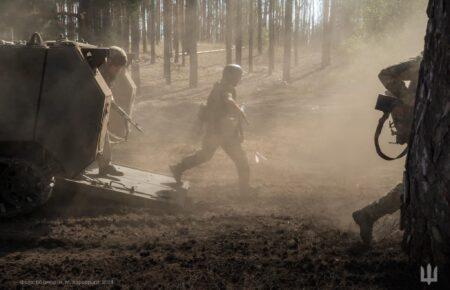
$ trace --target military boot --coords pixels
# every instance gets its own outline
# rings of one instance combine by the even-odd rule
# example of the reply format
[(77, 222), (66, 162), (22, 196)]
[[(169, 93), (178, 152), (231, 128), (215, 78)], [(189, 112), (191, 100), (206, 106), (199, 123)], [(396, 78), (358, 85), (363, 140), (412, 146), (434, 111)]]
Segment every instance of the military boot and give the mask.
[(110, 175), (111, 176), (122, 176), (125, 174), (121, 171), (117, 170), (117, 169), (114, 165), (110, 164), (107, 164), (109, 165), (99, 167), (99, 175), (102, 176)]
[(396, 211), (400, 209), (401, 203), (401, 197), (404, 188), (403, 184), (399, 184), (387, 194), (378, 200), (360, 210), (354, 212), (352, 216), (355, 221), (360, 227), (360, 234), (361, 238), (365, 244), (370, 245), (372, 238), (373, 224), (379, 219), (386, 215), (395, 213)]
[(173, 166), (169, 166), (170, 170), (172, 174), (172, 175), (177, 183), (177, 184), (181, 184), (182, 182), (181, 178), (182, 178), (183, 171), (181, 169), (179, 165), (171, 165)]
[(365, 208), (360, 210), (353, 212), (352, 216), (354, 220), (358, 225), (360, 228), (360, 236), (364, 244), (369, 245), (371, 244), (373, 234), (373, 225), (375, 221), (365, 210)]

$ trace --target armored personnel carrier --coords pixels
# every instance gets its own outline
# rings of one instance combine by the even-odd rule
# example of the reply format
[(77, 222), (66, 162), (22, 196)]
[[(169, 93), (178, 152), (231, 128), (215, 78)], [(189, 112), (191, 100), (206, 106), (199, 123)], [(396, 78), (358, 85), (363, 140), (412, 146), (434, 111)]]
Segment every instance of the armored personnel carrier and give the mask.
[[(125, 167), (119, 168), (126, 174), (122, 177), (95, 176), (94, 171), (85, 171), (96, 159), (97, 155), (102, 152), (111, 110), (112, 93), (98, 69), (105, 61), (109, 54), (109, 49), (65, 40), (44, 42), (38, 34), (34, 34), (27, 43), (16, 43), (0, 42), (0, 133), (0, 217), (10, 217), (28, 212), (46, 203), (54, 191), (75, 190), (125, 202), (179, 204), (183, 202), (188, 186), (177, 184), (172, 178)], [(118, 90), (118, 94), (129, 94), (117, 96), (120, 102), (129, 105), (126, 109), (129, 113), (134, 99), (135, 88), (130, 77), (125, 74), (121, 85), (123, 93)], [(116, 131), (128, 133), (128, 130), (115, 116)]]

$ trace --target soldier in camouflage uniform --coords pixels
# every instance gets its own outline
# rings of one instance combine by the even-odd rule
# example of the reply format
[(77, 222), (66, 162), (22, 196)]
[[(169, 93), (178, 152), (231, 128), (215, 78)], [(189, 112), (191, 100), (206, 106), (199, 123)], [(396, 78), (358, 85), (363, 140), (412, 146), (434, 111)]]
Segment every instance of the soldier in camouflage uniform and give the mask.
[(241, 145), (243, 141), (243, 134), (241, 124), (242, 121), (247, 121), (245, 114), (236, 101), (237, 96), (235, 88), (241, 79), (243, 71), (239, 65), (233, 64), (225, 66), (223, 73), (222, 80), (215, 84), (207, 100), (206, 105), (202, 107), (199, 117), (205, 127), (205, 134), (202, 143), (202, 148), (192, 155), (185, 158), (179, 163), (170, 167), (176, 181), (180, 183), (183, 172), (206, 162), (210, 160), (220, 146), (225, 152), (234, 162), (238, 172), (239, 180), (239, 186), (241, 193), (248, 193), (251, 189), (249, 185), (249, 166), (246, 154)]
[[(419, 74), (420, 64), (422, 60), (422, 56), (417, 57), (394, 66), (389, 67), (381, 71), (379, 75), (379, 79), (388, 91), (394, 96), (400, 99), (406, 105), (412, 107), (414, 106)], [(360, 228), (360, 235), (363, 242), (369, 245), (372, 240), (372, 235), (373, 225), (377, 220), (386, 215), (392, 214), (401, 208), (401, 197), (404, 191), (404, 184), (399, 184), (386, 195), (377, 201), (353, 213), (353, 218)], [(396, 124), (397, 131), (406, 130), (411, 131), (410, 124)], [(408, 80), (410, 85), (405, 84)]]
[[(120, 72), (126, 67), (128, 60), (127, 55), (124, 50), (116, 46), (112, 46), (110, 49), (110, 54), (107, 59), (106, 63), (99, 69), (102, 75), (109, 87), (113, 85), (115, 79)], [(111, 145), (108, 133), (107, 133), (102, 154), (97, 155), (97, 162), (99, 166), (99, 175), (123, 176), (123, 172), (119, 171), (112, 163), (112, 158)]]

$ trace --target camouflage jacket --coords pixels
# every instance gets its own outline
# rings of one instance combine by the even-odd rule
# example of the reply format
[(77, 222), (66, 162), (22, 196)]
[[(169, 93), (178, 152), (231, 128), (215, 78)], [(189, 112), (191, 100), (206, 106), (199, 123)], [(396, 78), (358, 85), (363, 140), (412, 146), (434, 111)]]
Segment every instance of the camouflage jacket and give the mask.
[(205, 122), (215, 122), (219, 121), (224, 118), (229, 117), (232, 113), (229, 108), (226, 102), (227, 98), (231, 97), (236, 101), (236, 90), (232, 87), (226, 86), (219, 82), (217, 82), (214, 86), (211, 92), (208, 97), (206, 105), (206, 115)]
[[(422, 59), (422, 55), (417, 57), (410, 60), (384, 69), (380, 72), (379, 77), (380, 80), (387, 90), (395, 96), (399, 98), (407, 105), (412, 106), (414, 103), (419, 74), (420, 66)], [(409, 86), (404, 82), (409, 81)]]
[(208, 97), (206, 104), (203, 108), (199, 116), (200, 120), (204, 122), (207, 128), (207, 131), (211, 133), (222, 134), (229, 134), (236, 131), (240, 124), (240, 120), (230, 108), (226, 101), (231, 96), (235, 101), (237, 97), (236, 91), (233, 87), (227, 86), (217, 81)]

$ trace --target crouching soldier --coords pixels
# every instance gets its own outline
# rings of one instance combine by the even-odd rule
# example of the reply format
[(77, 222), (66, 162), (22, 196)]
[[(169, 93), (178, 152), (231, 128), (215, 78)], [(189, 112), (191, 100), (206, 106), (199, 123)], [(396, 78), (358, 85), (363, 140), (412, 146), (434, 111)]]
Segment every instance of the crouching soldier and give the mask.
[[(105, 64), (100, 67), (100, 71), (102, 75), (109, 87), (113, 86), (114, 81), (119, 74), (126, 66), (128, 61), (126, 52), (122, 49), (116, 46), (110, 47), (110, 54)], [(123, 172), (119, 171), (115, 167), (112, 163), (112, 159), (111, 144), (109, 138), (109, 134), (106, 134), (105, 142), (103, 150), (103, 153), (98, 155), (97, 160), (99, 167), (99, 175), (104, 175), (123, 176)]]
[[(389, 67), (381, 71), (379, 75), (380, 80), (388, 91), (390, 95), (397, 99), (391, 112), (386, 112), (380, 121), (382, 123), (377, 130), (378, 134), (375, 139), (378, 153), (383, 159), (390, 160), (394, 160), (398, 158), (390, 158), (383, 154), (379, 148), (378, 143), (378, 137), (384, 123), (390, 114), (392, 116), (396, 130), (395, 135), (396, 135), (398, 144), (406, 144), (409, 140), (412, 123), (416, 91), (418, 83), (419, 72), (422, 56), (417, 57), (394, 66)], [(399, 184), (386, 195), (377, 201), (353, 213), (353, 218), (360, 228), (360, 235), (363, 242), (368, 245), (371, 243), (373, 227), (374, 223), (385, 215), (392, 214), (401, 208), (401, 197), (404, 191), (403, 183)], [(399, 157), (405, 156), (402, 153)]]
[(180, 183), (182, 175), (185, 171), (200, 165), (210, 160), (220, 146), (232, 160), (236, 166), (239, 178), (239, 188), (242, 195), (253, 192), (249, 185), (249, 180), (250, 174), (248, 160), (246, 154), (241, 145), (244, 138), (242, 130), (242, 121), (247, 122), (245, 114), (236, 101), (237, 97), (235, 88), (240, 81), (243, 73), (242, 69), (239, 65), (233, 64), (225, 66), (221, 81), (215, 84), (207, 100), (207, 102), (200, 111), (199, 117), (205, 128), (205, 133), (202, 143), (202, 148), (192, 155), (185, 158), (179, 163), (170, 167), (173, 175), (177, 182)]

